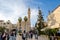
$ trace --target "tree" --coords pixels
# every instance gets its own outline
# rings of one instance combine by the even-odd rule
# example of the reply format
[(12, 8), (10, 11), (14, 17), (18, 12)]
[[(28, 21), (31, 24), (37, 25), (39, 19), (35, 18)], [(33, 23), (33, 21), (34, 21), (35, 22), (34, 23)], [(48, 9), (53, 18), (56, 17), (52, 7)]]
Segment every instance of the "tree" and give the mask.
[(19, 27), (20, 31), (18, 32), (21, 32), (21, 25), (22, 18), (20, 16), (18, 19), (20, 27), (20, 29)]
[[(40, 34), (42, 28), (44, 28), (44, 21), (43, 16), (41, 10), (39, 10), (38, 15), (37, 23), (38, 24), (35, 25), (39, 33)], [(36, 26), (37, 25), (38, 25), (38, 27)]]
[(26, 29), (26, 23), (28, 19), (25, 15), (24, 19), (25, 23), (25, 31)]
[(22, 19), (20, 16), (18, 20), (19, 22), (21, 28), (21, 23)]
[(5, 31), (6, 28), (5, 27), (1, 27), (0, 25), (0, 31), (1, 33)]
[(45, 32), (45, 34), (50, 35), (56, 35), (56, 34), (58, 30), (59, 29), (46, 29)]

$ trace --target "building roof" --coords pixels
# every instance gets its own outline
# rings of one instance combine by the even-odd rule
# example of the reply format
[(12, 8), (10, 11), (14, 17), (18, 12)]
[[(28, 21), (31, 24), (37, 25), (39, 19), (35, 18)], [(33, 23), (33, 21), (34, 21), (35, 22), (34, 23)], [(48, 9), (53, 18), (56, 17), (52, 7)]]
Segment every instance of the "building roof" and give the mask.
[(4, 20), (0, 20), (0, 22), (4, 22)]
[(59, 5), (51, 12), (54, 12), (59, 6), (60, 8), (60, 5)]
[(49, 11), (49, 15), (47, 17), (50, 15), (52, 14), (50, 13), (53, 13), (59, 6), (60, 8), (60, 5), (59, 5), (53, 10), (52, 11), (52, 12)]

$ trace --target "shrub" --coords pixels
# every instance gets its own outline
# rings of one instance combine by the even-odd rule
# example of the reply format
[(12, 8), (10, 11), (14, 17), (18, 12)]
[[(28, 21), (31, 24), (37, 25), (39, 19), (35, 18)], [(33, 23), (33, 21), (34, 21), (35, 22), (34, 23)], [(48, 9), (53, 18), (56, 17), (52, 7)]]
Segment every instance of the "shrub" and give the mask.
[(4, 27), (0, 27), (0, 32), (4, 32), (6, 28)]
[(55, 35), (53, 34), (57, 35), (56, 34), (58, 30), (59, 29), (46, 29), (45, 32), (46, 35)]

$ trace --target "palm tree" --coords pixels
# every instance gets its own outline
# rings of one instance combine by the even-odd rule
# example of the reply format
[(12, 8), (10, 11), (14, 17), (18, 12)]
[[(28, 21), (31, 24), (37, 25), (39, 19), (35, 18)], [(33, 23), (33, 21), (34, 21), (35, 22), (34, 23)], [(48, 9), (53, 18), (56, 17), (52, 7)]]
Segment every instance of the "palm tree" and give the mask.
[(26, 23), (28, 19), (25, 15), (24, 19), (25, 23), (25, 31), (26, 29)]
[(20, 17), (18, 19), (20, 28), (21, 30), (21, 24), (22, 18)]

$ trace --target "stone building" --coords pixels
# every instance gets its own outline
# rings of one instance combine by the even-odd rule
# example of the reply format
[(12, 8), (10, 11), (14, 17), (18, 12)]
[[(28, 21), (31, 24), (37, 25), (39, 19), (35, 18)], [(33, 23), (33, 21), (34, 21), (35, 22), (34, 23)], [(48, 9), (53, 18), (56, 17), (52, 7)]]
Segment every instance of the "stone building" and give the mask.
[[(28, 32), (31, 28), (30, 18), (31, 12), (30, 13), (30, 8), (28, 8), (28, 16), (27, 17), (28, 19), (26, 23), (26, 32)], [(25, 21), (22, 21), (21, 23), (21, 27), (22, 33), (25, 29)], [(20, 27), (19, 22), (17, 22), (17, 29), (21, 28)]]
[(58, 7), (53, 10), (53, 11), (49, 13), (47, 21), (48, 21), (47, 24), (48, 22), (48, 27), (51, 28), (60, 28), (60, 4)]
[(11, 31), (11, 30), (16, 28), (16, 25), (11, 23), (9, 19), (6, 23), (4, 20), (0, 20), (0, 27), (5, 27), (5, 28), (9, 30), (7, 31)]

